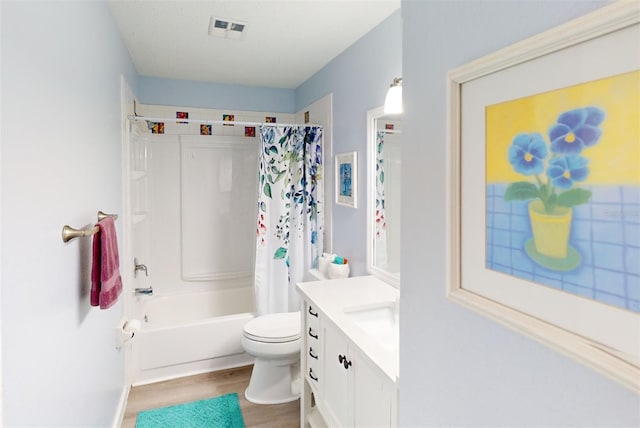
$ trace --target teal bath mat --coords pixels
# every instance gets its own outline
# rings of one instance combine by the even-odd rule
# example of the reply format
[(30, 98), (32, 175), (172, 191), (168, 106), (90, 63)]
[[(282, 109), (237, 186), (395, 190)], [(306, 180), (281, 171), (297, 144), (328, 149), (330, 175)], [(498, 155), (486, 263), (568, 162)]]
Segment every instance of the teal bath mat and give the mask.
[(245, 428), (237, 394), (233, 393), (213, 398), (196, 401), (155, 409), (143, 411), (138, 414), (136, 422), (136, 428)]

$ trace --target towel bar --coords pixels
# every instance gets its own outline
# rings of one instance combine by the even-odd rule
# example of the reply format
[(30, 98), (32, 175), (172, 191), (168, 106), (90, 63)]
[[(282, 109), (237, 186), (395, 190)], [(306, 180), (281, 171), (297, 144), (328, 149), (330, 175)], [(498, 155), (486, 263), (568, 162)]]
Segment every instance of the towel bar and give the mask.
[[(62, 238), (63, 242), (67, 242), (75, 238), (80, 237), (92, 236), (99, 231), (98, 225), (92, 228), (86, 229), (82, 229), (78, 230), (73, 228), (68, 225), (64, 225), (62, 231)], [(102, 211), (98, 211), (97, 215), (98, 221), (105, 219), (103, 218), (112, 217), (115, 221), (119, 216), (116, 214), (107, 214)]]

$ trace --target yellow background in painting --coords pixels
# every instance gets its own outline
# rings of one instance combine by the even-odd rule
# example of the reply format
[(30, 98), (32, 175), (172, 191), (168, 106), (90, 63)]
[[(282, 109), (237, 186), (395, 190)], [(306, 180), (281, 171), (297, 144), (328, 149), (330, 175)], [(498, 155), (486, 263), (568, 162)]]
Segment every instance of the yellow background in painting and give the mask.
[[(548, 131), (561, 113), (577, 108), (592, 106), (597, 106), (605, 111), (605, 118), (601, 125), (602, 135), (597, 144), (583, 150), (582, 155), (589, 159), (589, 175), (585, 183), (598, 184), (640, 184), (640, 70), (615, 76), (486, 107), (486, 179), (488, 183), (521, 181), (533, 179), (516, 172), (509, 162), (508, 151), (516, 134), (537, 132), (542, 134), (549, 150), (550, 145)], [(546, 171), (540, 175), (546, 182)]]

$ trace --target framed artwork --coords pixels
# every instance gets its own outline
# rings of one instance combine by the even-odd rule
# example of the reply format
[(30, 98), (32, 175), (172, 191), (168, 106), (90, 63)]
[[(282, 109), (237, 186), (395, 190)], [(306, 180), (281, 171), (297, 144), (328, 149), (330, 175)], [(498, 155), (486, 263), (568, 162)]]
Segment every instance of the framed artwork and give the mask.
[(349, 153), (337, 154), (335, 158), (336, 203), (342, 205), (354, 208), (357, 208), (357, 152), (351, 152)]
[(448, 72), (449, 129), (448, 200), (448, 297), (542, 342), (640, 393), (640, 48), (640, 8), (636, 2), (619, 2)]

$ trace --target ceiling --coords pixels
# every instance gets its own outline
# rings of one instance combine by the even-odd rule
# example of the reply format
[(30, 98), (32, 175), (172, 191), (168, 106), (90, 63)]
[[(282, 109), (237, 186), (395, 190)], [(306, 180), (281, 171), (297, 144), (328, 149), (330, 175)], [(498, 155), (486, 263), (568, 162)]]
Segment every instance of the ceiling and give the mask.
[[(143, 76), (278, 88), (296, 88), (356, 41), (400, 7), (400, 0), (252, 0), (167, 1), (159, 0), (110, 0), (109, 4), (138, 73)], [(208, 36), (210, 16), (247, 24), (240, 40)], [(235, 31), (226, 34), (240, 34)]]

